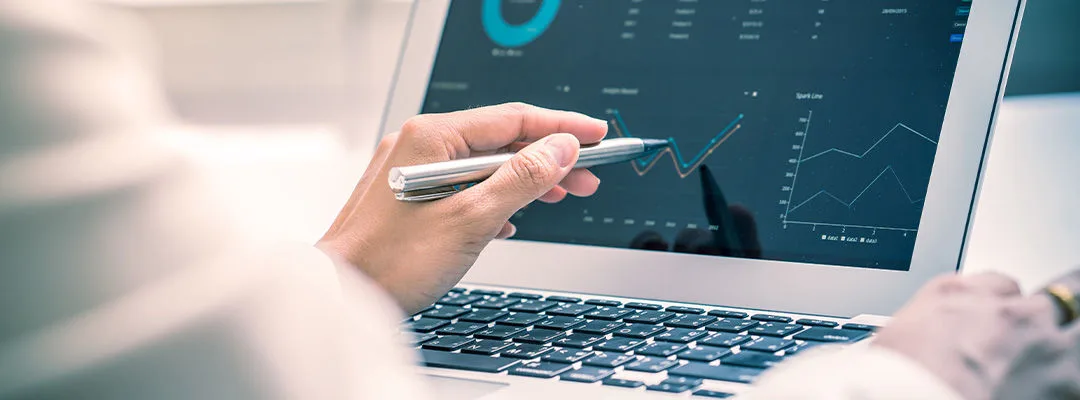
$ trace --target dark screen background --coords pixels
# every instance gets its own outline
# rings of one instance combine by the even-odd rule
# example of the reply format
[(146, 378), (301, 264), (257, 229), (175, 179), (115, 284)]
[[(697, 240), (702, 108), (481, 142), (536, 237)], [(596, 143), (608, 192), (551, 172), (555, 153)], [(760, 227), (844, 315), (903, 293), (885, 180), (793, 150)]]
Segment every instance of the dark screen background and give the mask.
[[(435, 113), (513, 101), (577, 111), (612, 122), (609, 134), (675, 139), (679, 153), (663, 153), (652, 163), (627, 163), (593, 168), (602, 181), (600, 192), (590, 198), (570, 198), (556, 205), (534, 203), (513, 217), (519, 239), (900, 270), (908, 269), (966, 22), (966, 0), (563, 0), (551, 25), (532, 42), (511, 49), (498, 46), (485, 31), (481, 18), (483, 0), (453, 0), (422, 112)], [(525, 23), (534, 17), (542, 1), (504, 0), (501, 15), (511, 25)]]

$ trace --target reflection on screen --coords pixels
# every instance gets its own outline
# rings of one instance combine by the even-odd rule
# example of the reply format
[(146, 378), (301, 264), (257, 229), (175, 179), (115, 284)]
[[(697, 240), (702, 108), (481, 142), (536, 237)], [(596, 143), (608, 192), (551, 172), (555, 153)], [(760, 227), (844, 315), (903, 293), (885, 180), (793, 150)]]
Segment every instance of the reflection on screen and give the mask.
[(900, 270), (908, 270), (971, 0), (604, 0), (461, 0), (452, 2), (422, 112), (442, 112), (513, 101), (581, 112), (610, 121), (609, 136), (671, 138), (671, 149), (644, 159), (593, 169), (603, 182), (599, 193), (589, 198), (570, 198), (556, 205), (534, 204), (514, 215), (518, 239)]

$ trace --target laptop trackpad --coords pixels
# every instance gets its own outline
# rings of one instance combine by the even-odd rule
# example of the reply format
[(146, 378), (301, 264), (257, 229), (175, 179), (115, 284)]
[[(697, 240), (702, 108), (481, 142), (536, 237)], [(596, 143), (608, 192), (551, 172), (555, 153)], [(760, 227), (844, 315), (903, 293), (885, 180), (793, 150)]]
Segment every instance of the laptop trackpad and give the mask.
[(455, 378), (428, 375), (428, 379), (433, 393), (437, 393), (440, 399), (455, 400), (470, 400), (477, 399), (495, 392), (508, 386), (507, 384)]

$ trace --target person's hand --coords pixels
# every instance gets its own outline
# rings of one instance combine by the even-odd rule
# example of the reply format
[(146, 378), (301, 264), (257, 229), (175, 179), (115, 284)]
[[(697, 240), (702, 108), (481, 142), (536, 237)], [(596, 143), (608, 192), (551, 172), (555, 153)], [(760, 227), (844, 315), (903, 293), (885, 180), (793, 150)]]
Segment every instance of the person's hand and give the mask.
[[(507, 221), (513, 214), (533, 201), (558, 202), (567, 195), (588, 196), (597, 190), (599, 180), (588, 170), (571, 168), (577, 159), (580, 145), (599, 142), (607, 133), (607, 123), (578, 113), (550, 110), (523, 104), (513, 103), (445, 114), (419, 115), (406, 122), (400, 132), (388, 135), (381, 141), (367, 170), (339, 215), (317, 246), (324, 251), (359, 268), (384, 288), (410, 313), (429, 305), (459, 281), (491, 239), (513, 236), (516, 228)], [(518, 150), (517, 154), (488, 179), (450, 197), (429, 202), (404, 202), (396, 200), (387, 183), (388, 172), (393, 167), (444, 161), (472, 156)]]
[[(1019, 286), (1012, 280), (999, 274), (980, 274), (969, 276), (949, 276), (936, 279), (924, 287), (890, 322), (878, 335), (873, 345), (885, 347), (905, 355), (941, 378), (968, 400), (1000, 399), (1080, 399), (1080, 322), (1061, 326), (1063, 313), (1047, 294), (1022, 295)], [(1080, 270), (1056, 281), (1080, 292)]]

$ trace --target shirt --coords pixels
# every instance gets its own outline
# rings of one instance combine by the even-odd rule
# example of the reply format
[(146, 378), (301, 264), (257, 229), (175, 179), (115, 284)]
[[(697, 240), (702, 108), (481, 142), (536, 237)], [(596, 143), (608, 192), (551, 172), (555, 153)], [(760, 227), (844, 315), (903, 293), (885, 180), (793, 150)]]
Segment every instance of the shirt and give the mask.
[[(280, 243), (270, 238), (247, 237), (229, 228), (234, 217), (222, 212), (221, 199), (206, 182), (213, 171), (199, 170), (164, 141), (173, 122), (145, 57), (153, 48), (137, 21), (115, 9), (84, 0), (0, 1), (0, 265), (3, 269), (0, 291), (0, 398), (54, 398), (407, 399), (432, 398), (415, 364), (419, 361), (398, 330), (403, 314), (380, 288), (356, 269), (305, 244)], [(772, 368), (741, 399), (959, 399), (950, 387), (904, 356), (875, 346), (814, 349)]]

